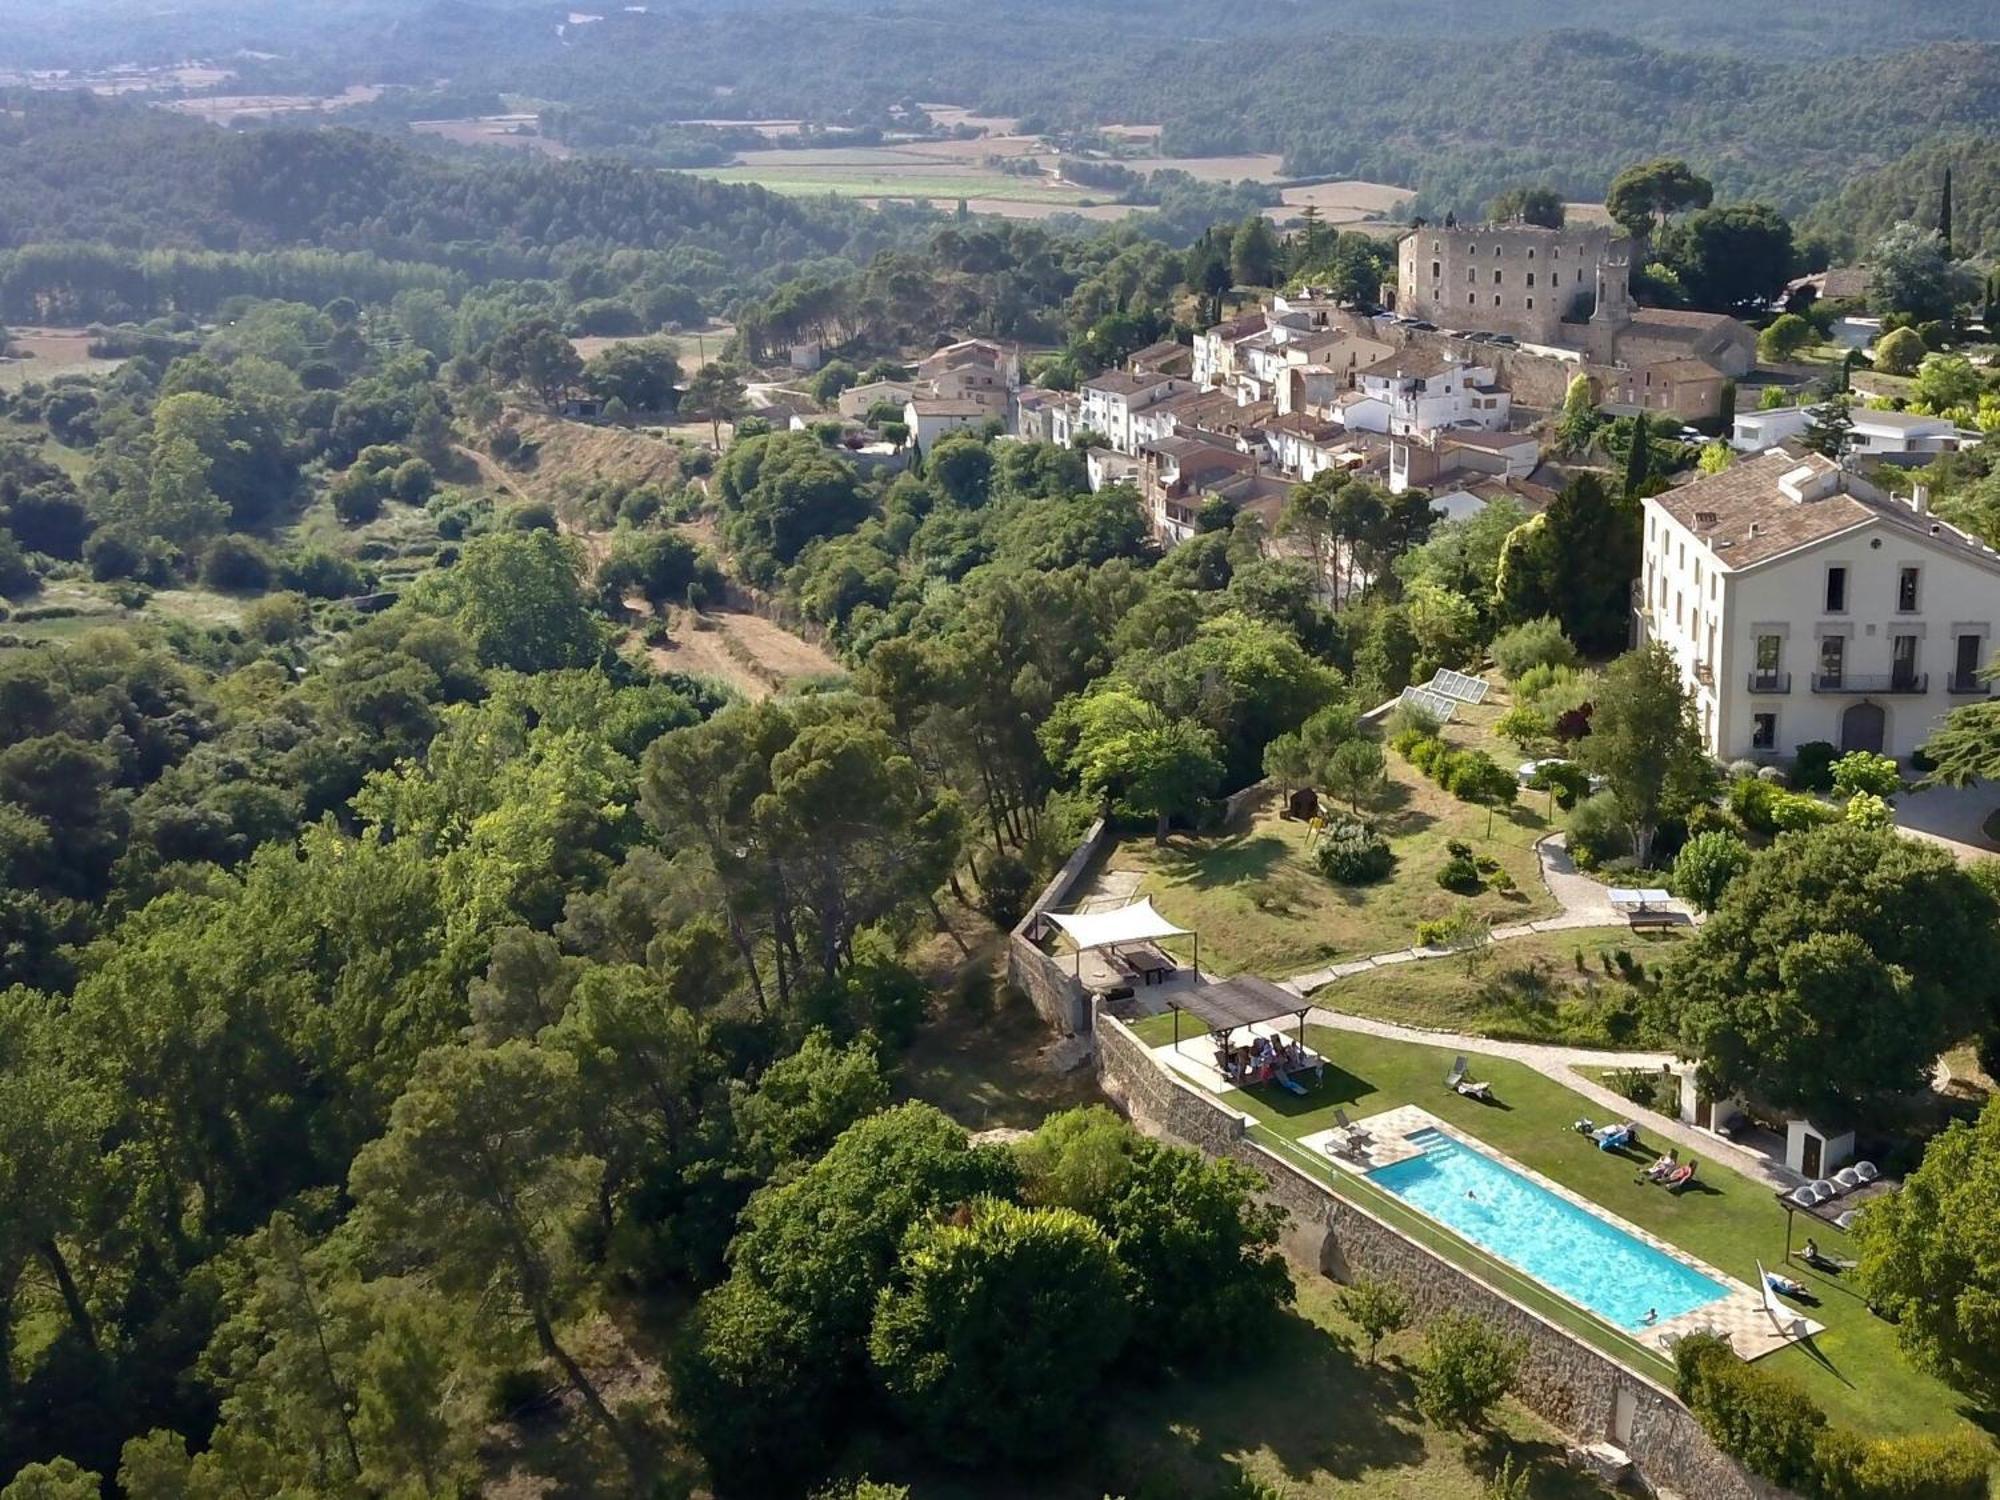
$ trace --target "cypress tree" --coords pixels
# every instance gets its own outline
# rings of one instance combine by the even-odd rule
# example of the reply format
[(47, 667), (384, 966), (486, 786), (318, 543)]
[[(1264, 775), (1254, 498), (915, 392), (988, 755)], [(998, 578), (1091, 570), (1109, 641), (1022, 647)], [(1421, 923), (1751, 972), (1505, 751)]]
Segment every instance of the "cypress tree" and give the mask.
[(1648, 416), (1642, 410), (1635, 417), (1624, 477), (1624, 492), (1628, 497), (1637, 495), (1650, 474), (1650, 426)]
[(1953, 225), (1952, 220), (1952, 172), (1949, 163), (1944, 166), (1938, 222), (1938, 233), (1941, 240), (1945, 257), (1948, 261), (1952, 256)]

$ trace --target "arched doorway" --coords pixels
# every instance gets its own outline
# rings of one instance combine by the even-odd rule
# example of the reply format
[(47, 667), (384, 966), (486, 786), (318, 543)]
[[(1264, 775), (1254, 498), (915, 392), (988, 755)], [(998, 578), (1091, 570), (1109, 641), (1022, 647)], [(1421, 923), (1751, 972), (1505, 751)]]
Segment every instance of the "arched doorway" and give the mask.
[(1861, 702), (1848, 707), (1843, 713), (1841, 723), (1841, 747), (1843, 752), (1862, 751), (1881, 753), (1885, 747), (1886, 715), (1882, 706), (1872, 702)]

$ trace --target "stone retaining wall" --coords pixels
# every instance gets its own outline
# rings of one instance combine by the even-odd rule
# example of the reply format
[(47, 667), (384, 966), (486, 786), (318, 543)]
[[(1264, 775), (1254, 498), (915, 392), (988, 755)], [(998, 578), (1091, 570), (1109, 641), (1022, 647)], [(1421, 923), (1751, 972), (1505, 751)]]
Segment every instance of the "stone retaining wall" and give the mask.
[(1636, 1373), (1375, 1217), (1246, 1136), (1244, 1120), (1154, 1063), (1146, 1046), (1113, 1016), (1098, 1014), (1094, 1033), (1096, 1066), (1103, 1091), (1144, 1131), (1247, 1164), (1265, 1180), (1267, 1197), (1286, 1209), (1291, 1219), (1281, 1248), (1298, 1267), (1345, 1282), (1364, 1277), (1393, 1282), (1406, 1293), (1420, 1319), (1448, 1310), (1468, 1310), (1523, 1340), (1526, 1347), (1517, 1394), (1524, 1404), (1581, 1444), (1608, 1442), (1628, 1453), (1643, 1484), (1656, 1493), (1712, 1500), (1792, 1500), (1788, 1493), (1760, 1481), (1715, 1447), (1691, 1413), (1665, 1388)]
[(1025, 993), (1045, 1023), (1065, 1037), (1090, 1033), (1092, 1022), (1089, 998), (1077, 979), (1033, 941), (1045, 912), (1068, 904), (1071, 894), (1110, 835), (1107, 821), (1101, 818), (1094, 822), (1067, 861), (1040, 893), (1008, 938), (1008, 982)]

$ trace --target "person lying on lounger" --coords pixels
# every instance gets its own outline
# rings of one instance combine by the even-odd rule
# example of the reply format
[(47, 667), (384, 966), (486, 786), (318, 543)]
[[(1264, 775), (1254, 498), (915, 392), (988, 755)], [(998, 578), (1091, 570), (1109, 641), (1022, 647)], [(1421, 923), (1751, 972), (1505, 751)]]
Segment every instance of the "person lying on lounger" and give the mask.
[(1766, 1271), (1765, 1278), (1771, 1290), (1782, 1296), (1796, 1298), (1807, 1296), (1807, 1289), (1802, 1283), (1775, 1272)]
[(1637, 1176), (1639, 1180), (1656, 1182), (1667, 1176), (1678, 1167), (1677, 1149), (1672, 1149), (1658, 1157)]

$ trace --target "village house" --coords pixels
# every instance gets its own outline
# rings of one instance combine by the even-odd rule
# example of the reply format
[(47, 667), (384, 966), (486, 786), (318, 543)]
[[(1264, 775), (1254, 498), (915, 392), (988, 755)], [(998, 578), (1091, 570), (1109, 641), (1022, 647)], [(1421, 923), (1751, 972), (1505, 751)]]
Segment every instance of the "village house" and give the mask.
[(1085, 382), (1081, 387), (1079, 421), (1083, 428), (1101, 434), (1115, 451), (1128, 455), (1137, 452), (1139, 441), (1134, 429), (1134, 417), (1167, 398), (1194, 389), (1188, 382), (1169, 376), (1112, 369)]
[(979, 428), (996, 415), (985, 403), (976, 400), (915, 396), (906, 403), (903, 418), (911, 444), (923, 453), (929, 454), (937, 439), (953, 432)]
[(1701, 421), (1720, 415), (1727, 376), (1703, 359), (1677, 358), (1659, 361), (1639, 369), (1620, 369), (1614, 379), (1607, 381), (1601, 395), (1600, 407), (1614, 415), (1632, 415), (1642, 411), (1652, 415), (1665, 415), (1684, 421)]
[(1396, 495), (1410, 488), (1434, 489), (1484, 478), (1524, 481), (1535, 472), (1540, 460), (1540, 442), (1533, 433), (1493, 433), (1447, 430), (1396, 436), (1389, 442), (1388, 487)]
[[(1075, 411), (1079, 405), (1078, 398), (1072, 394), (1025, 384), (1016, 391), (1011, 429), (1023, 441), (1068, 444), (1069, 430), (1066, 414)], [(1059, 413), (1064, 414), (1058, 436)]]
[(974, 372), (988, 377), (988, 381), (975, 383), (974, 388), (989, 388), (994, 385), (1003, 390), (1011, 390), (1021, 384), (1019, 352), (1015, 347), (984, 339), (967, 339), (944, 345), (917, 363), (916, 374), (919, 380), (931, 382), (943, 395), (945, 378), (961, 372)]
[(1351, 428), (1394, 434), (1422, 434), (1455, 427), (1504, 430), (1511, 414), (1511, 396), (1497, 386), (1493, 368), (1466, 363), (1450, 352), (1435, 347), (1411, 345), (1356, 373), (1356, 388), (1365, 399), (1342, 407), (1342, 421)]
[(1155, 374), (1191, 378), (1192, 372), (1193, 351), (1190, 347), (1173, 340), (1163, 340), (1133, 353), (1126, 362), (1128, 369), (1138, 374)]
[[(837, 397), (836, 406), (841, 418), (852, 421), (863, 420), (869, 411), (878, 404), (887, 403), (900, 409), (913, 397), (919, 394), (919, 386), (913, 381), (878, 380), (850, 387)], [(923, 394), (933, 394), (928, 387), (923, 387)]]
[[(1913, 413), (1854, 407), (1849, 412), (1851, 424), (1850, 449), (1856, 456), (1918, 464), (1927, 463), (1937, 455), (1977, 444), (1978, 437), (1960, 432), (1950, 419)], [(1741, 452), (1755, 453), (1779, 444), (1796, 443), (1810, 427), (1816, 407), (1785, 407), (1737, 413), (1730, 438), (1731, 445)]]
[(1991, 692), (1978, 673), (1993, 653), (1995, 619), (2000, 619), (2000, 554), (1932, 515), (1922, 488), (1897, 497), (1824, 458), (1777, 447), (1644, 501), (1643, 569), (1636, 593), (1639, 637), (1668, 647), (1693, 698), (1704, 745), (1716, 758), (1778, 759), (1815, 740), (1906, 759), (1925, 741), (1945, 711)]

